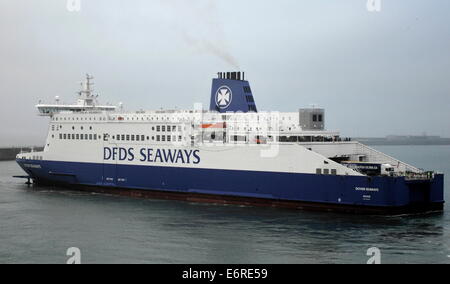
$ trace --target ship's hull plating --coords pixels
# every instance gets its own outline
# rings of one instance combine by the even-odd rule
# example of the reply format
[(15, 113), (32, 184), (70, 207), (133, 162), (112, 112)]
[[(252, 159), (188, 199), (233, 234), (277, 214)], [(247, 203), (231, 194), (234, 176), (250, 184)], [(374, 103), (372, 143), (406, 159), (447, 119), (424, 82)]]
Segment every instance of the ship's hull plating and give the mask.
[(437, 174), (432, 180), (408, 181), (403, 177), (384, 177), (342, 176), (307, 174), (251, 171), (233, 170), (203, 169), (176, 167), (117, 165), (94, 163), (82, 163), (33, 160), (25, 160), (17, 159), (18, 164), (34, 179), (35, 183), (64, 185), (84, 190), (132, 196), (184, 200), (196, 202), (203, 202), (296, 208), (300, 209), (392, 214), (442, 210), (444, 202), (443, 197), (443, 175)]

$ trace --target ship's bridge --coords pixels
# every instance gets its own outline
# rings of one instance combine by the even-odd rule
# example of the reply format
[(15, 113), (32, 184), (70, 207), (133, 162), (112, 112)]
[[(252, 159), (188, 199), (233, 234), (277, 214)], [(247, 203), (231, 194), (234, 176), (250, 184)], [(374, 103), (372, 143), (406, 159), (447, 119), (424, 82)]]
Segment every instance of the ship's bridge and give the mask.
[(97, 104), (98, 95), (94, 95), (92, 88), (93, 83), (90, 81), (94, 78), (87, 74), (85, 83), (81, 83), (82, 87), (82, 90), (78, 92), (79, 97), (76, 104), (60, 104), (59, 97), (55, 98), (55, 104), (43, 104), (39, 103), (36, 107), (40, 115), (45, 116), (52, 116), (57, 113), (68, 112), (76, 113), (83, 112), (92, 112), (115, 111), (117, 106), (105, 105), (102, 106)]

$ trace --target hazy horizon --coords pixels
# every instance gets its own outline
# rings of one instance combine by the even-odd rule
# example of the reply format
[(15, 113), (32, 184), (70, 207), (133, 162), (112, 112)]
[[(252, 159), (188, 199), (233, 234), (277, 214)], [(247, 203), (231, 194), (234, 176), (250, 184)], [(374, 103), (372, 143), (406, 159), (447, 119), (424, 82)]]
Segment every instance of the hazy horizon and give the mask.
[(450, 2), (443, 0), (424, 1), (414, 0), (382, 1), (381, 12), (367, 12), (366, 0), (351, 0), (341, 3), (319, 0), (312, 1), (284, 0), (277, 1), (197, 0), (120, 1), (116, 0), (81, 0), (81, 11), (70, 12), (67, 8), (67, 0), (53, 1), (0, 0), (0, 79), (2, 83), (0, 117), (2, 121), (0, 146), (29, 145), (43, 145), (47, 134), (48, 118), (38, 116), (34, 107), (39, 101), (53, 102), (56, 95), (66, 102), (73, 102), (86, 72), (95, 76), (95, 89), (102, 103), (123, 103), (127, 110), (171, 108), (189, 109), (198, 101), (208, 106), (212, 78), (219, 71), (244, 70), (253, 90), (258, 109), (266, 111), (296, 111), (300, 108), (313, 104), (326, 108), (326, 129), (341, 131), (342, 136), (361, 137), (384, 137), (388, 135), (436, 135), (450, 138), (450, 81), (447, 77), (450, 73)]

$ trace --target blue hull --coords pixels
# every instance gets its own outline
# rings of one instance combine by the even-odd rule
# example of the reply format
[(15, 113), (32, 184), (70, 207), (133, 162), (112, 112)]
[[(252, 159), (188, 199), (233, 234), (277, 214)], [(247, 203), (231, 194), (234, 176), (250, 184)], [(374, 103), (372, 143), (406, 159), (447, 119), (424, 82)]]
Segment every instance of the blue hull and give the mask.
[(175, 167), (140, 166), (44, 161), (17, 160), (18, 164), (31, 176), (36, 183), (69, 185), (70, 186), (81, 186), (93, 191), (102, 191), (135, 196), (149, 196), (210, 202), (249, 204), (286, 207), (330, 209), (341, 211), (360, 211), (388, 213), (392, 212), (442, 210), (444, 201), (443, 175), (437, 174), (432, 180), (418, 181), (408, 181), (403, 177), (369, 177), (324, 175), (209, 169), (199, 169)]

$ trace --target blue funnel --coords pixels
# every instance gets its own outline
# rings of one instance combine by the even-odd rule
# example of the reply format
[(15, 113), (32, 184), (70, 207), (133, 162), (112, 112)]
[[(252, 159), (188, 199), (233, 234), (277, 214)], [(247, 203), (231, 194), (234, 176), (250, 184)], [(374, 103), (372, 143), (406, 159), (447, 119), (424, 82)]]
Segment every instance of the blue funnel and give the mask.
[(257, 112), (257, 110), (253, 95), (248, 81), (244, 81), (244, 73), (238, 72), (222, 72), (218, 74), (218, 78), (213, 79), (211, 93), (210, 110), (222, 113), (231, 112)]

